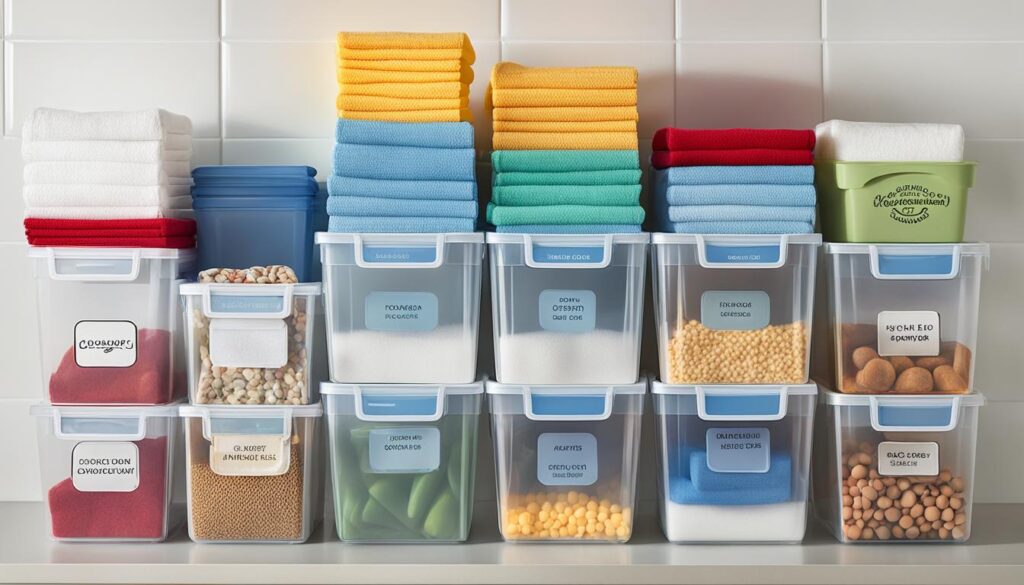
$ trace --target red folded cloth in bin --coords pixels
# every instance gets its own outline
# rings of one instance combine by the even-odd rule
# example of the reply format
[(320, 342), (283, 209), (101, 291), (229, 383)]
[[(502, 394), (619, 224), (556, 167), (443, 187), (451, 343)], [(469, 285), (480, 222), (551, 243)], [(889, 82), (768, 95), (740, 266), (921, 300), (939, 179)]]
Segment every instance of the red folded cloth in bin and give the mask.
[(137, 236), (119, 237), (37, 237), (29, 234), (28, 243), (33, 246), (46, 247), (120, 247), (188, 249), (196, 246), (195, 236), (141, 237)]
[(735, 149), (731, 150), (655, 150), (652, 154), (651, 162), (654, 167), (659, 168), (686, 166), (720, 166), (789, 165), (808, 165), (813, 164), (813, 152), (808, 150), (755, 149)]
[(131, 247), (168, 248), (191, 248), (195, 246), (196, 225), (194, 220), (168, 218), (146, 219), (91, 220), (79, 219), (54, 219), (26, 218), (24, 224), (27, 238), (30, 245), (41, 246)]
[(812, 151), (815, 144), (815, 134), (813, 130), (781, 129), (755, 129), (745, 128), (723, 129), (696, 129), (662, 128), (655, 133), (652, 143), (653, 150), (666, 151), (684, 150), (688, 151), (765, 149), (780, 150), (801, 150)]

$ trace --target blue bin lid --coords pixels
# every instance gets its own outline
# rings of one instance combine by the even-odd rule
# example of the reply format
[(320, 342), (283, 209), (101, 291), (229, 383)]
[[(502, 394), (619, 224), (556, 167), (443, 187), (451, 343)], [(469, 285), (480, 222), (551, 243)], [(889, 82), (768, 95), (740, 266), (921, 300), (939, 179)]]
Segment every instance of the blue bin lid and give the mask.
[(310, 166), (294, 165), (215, 165), (198, 167), (192, 171), (193, 178), (197, 180), (209, 178), (250, 178), (257, 177), (280, 178), (290, 178), (301, 179), (315, 177), (317, 173), (316, 169)]
[(194, 198), (257, 198), (274, 197), (305, 198), (311, 198), (317, 195), (319, 188), (315, 181), (311, 181), (309, 185), (296, 185), (292, 186), (276, 185), (208, 185), (204, 183), (198, 183), (192, 187), (191, 193)]
[(215, 209), (268, 209), (301, 210), (314, 210), (318, 205), (318, 199), (313, 197), (300, 198), (296, 197), (269, 197), (202, 197), (193, 199), (193, 209), (197, 211)]

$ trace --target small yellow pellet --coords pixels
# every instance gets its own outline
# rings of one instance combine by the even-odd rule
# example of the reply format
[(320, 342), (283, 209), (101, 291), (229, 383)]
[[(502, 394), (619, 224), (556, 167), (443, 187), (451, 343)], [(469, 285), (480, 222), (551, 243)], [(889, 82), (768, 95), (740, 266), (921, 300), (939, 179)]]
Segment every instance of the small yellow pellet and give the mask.
[(631, 531), (631, 511), (607, 498), (574, 491), (573, 492), (513, 494), (506, 498), (507, 506), (500, 516), (505, 519), (503, 535), (508, 539), (527, 539), (531, 540), (554, 539), (576, 539), (621, 541), (629, 538)]

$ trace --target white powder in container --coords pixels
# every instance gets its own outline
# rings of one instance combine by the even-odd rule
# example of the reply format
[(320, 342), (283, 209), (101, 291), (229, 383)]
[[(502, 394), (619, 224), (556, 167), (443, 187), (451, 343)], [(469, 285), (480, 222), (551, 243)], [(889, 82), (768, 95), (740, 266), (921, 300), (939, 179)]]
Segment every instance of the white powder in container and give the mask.
[(707, 505), (683, 505), (667, 500), (661, 503), (664, 507), (662, 523), (666, 538), (672, 542), (797, 542), (802, 540), (805, 532), (807, 503), (803, 501), (786, 502), (777, 504), (725, 506)]
[(362, 330), (334, 333), (331, 340), (331, 377), (333, 381), (345, 383), (369, 383), (452, 384), (473, 383), (476, 378), (476, 359), (477, 337), (472, 330), (456, 326), (447, 326), (424, 332), (401, 331), (389, 332)]
[(634, 384), (639, 376), (639, 347), (635, 337), (618, 332), (595, 330), (584, 333), (574, 334), (544, 331), (500, 336), (495, 354), (498, 382), (510, 384)]

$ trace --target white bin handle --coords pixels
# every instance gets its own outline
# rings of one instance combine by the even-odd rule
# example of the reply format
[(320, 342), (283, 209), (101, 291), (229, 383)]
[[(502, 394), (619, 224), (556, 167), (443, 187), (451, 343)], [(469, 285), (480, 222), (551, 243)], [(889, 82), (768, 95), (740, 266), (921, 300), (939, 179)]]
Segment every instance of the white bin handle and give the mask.
[[(67, 250), (57, 250), (50, 248), (47, 252), (48, 271), (51, 279), (59, 281), (108, 282), (123, 282), (136, 280), (139, 276), (141, 263), (141, 249), (128, 249), (123, 251)], [(58, 260), (72, 263), (77, 270), (64, 272), (58, 265)], [(124, 265), (129, 260), (127, 271), (119, 268)]]
[(402, 389), (396, 386), (394, 391), (383, 391), (366, 394), (361, 386), (353, 385), (353, 392), (356, 418), (363, 421), (394, 422), (432, 422), (440, 420), (444, 413), (445, 402), (447, 395), (447, 387), (443, 385), (431, 388)]
[(257, 286), (242, 284), (215, 283), (204, 286), (202, 292), (202, 310), (204, 315), (209, 318), (256, 319), (284, 319), (291, 316), (294, 284), (266, 284)]
[[(742, 269), (773, 269), (786, 265), (789, 245), (789, 235), (754, 237), (739, 240), (734, 237), (724, 236), (702, 235), (698, 234), (694, 236), (697, 244), (698, 263), (705, 268)], [(708, 252), (709, 245), (746, 251), (739, 260), (718, 260), (710, 258)], [(760, 261), (761, 254), (769, 250), (773, 252), (777, 249), (777, 259), (766, 261)], [(763, 250), (756, 251), (757, 247)]]
[[(65, 416), (59, 408), (53, 408), (53, 416), (54, 434), (57, 439), (82, 441), (93, 440), (106, 440), (139, 441), (146, 437), (146, 416), (133, 417), (72, 416)], [(79, 420), (115, 420), (135, 423), (135, 431), (127, 433), (103, 432), (83, 432), (65, 431), (63, 423), (64, 419)]]
[[(613, 234), (598, 235), (593, 238), (589, 237), (554, 235), (542, 236), (523, 234), (525, 264), (532, 268), (585, 269), (606, 268), (611, 262), (613, 243)], [(552, 251), (551, 255), (538, 258), (537, 253), (546, 249)], [(598, 237), (600, 241), (595, 244), (587, 244), (586, 240), (595, 241)], [(601, 250), (599, 259), (593, 259), (597, 250)]]
[(906, 432), (948, 432), (957, 427), (961, 404), (961, 396), (921, 396), (901, 397), (869, 396), (871, 426), (877, 431)]
[[(385, 236), (376, 236), (368, 234), (352, 234), (355, 264), (361, 268), (438, 268), (444, 263), (445, 234), (424, 235), (420, 234), (389, 234)], [(423, 245), (415, 245), (425, 243), (425, 238), (434, 238), (433, 249)], [(371, 252), (381, 259), (367, 259), (366, 254)], [(380, 244), (373, 241), (379, 240)]]

